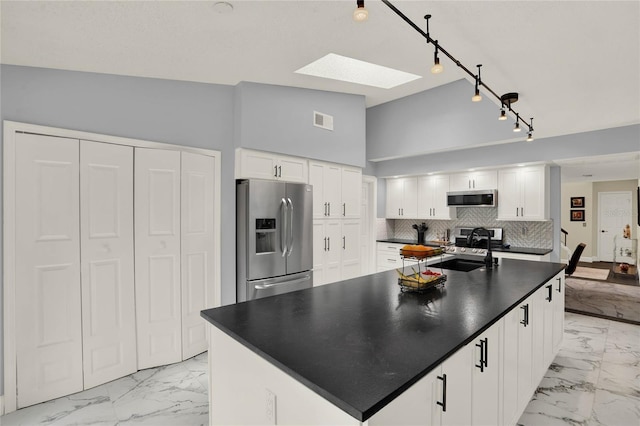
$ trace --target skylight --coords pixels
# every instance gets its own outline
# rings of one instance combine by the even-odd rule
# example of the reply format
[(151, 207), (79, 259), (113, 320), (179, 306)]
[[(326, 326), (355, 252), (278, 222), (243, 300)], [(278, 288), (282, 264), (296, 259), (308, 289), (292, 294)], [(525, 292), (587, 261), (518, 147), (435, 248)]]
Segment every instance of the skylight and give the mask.
[(413, 81), (421, 77), (421, 76), (339, 55), (330, 53), (325, 56), (295, 71), (296, 73), (331, 79), (381, 88), (388, 89)]

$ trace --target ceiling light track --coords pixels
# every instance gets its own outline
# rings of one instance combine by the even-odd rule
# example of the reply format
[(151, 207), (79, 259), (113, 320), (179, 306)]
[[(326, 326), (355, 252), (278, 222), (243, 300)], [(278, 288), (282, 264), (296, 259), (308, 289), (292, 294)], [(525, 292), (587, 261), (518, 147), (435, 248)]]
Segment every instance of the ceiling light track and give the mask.
[[(517, 112), (512, 109), (511, 104), (518, 100), (518, 93), (510, 93), (500, 96), (481, 80), (480, 75), (480, 69), (481, 65), (477, 65), (478, 69), (478, 74), (474, 74), (457, 59), (446, 50), (442, 46), (439, 42), (431, 37), (429, 33), (429, 20), (432, 15), (425, 15), (427, 31), (424, 31), (396, 7), (388, 0), (380, 0), (395, 13), (425, 38), (428, 43), (434, 44), (435, 48), (434, 61), (434, 67), (438, 64), (437, 72), (432, 70), (433, 73), (439, 73), (443, 71), (438, 55), (440, 53), (447, 57), (475, 81), (475, 91), (472, 100), (475, 102), (482, 100), (479, 91), (479, 87), (483, 87), (488, 92), (501, 102), (501, 112), (506, 108), (510, 112), (516, 116), (515, 122), (519, 128), (520, 122), (528, 128), (528, 135), (533, 134), (533, 117), (530, 123), (521, 118)], [(531, 136), (528, 137), (532, 140)]]

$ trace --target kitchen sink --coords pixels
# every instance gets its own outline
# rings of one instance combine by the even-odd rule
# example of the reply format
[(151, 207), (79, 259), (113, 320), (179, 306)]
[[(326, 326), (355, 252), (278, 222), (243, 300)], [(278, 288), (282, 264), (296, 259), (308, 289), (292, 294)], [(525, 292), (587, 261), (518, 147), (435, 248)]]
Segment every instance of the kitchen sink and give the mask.
[(455, 258), (432, 264), (429, 264), (429, 268), (440, 268), (444, 269), (464, 272), (468, 272), (485, 266), (484, 261), (482, 260), (472, 260), (466, 259)]

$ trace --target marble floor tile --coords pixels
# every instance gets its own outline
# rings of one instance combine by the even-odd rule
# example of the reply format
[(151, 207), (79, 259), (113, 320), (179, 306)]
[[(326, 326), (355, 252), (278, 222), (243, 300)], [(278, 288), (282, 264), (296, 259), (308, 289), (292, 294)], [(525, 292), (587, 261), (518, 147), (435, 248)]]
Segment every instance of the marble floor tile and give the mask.
[[(640, 326), (566, 312), (564, 342), (560, 350), (518, 423), (524, 426), (604, 426), (640, 426)], [(208, 424), (208, 361), (206, 353), (180, 363), (140, 371), (131, 375), (80, 393), (22, 409), (0, 418), (0, 426), (29, 425), (178, 425), (183, 426)]]

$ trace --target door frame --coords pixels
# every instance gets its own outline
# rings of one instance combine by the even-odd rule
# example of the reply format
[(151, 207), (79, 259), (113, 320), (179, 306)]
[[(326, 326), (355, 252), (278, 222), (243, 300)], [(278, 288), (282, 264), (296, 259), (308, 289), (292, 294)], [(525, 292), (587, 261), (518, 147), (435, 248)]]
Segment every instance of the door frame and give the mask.
[(600, 242), (601, 224), (601, 205), (602, 207), (601, 196), (603, 194), (628, 194), (631, 200), (630, 205), (631, 210), (630, 211), (629, 221), (630, 225), (633, 217), (633, 195), (631, 191), (599, 191), (598, 194), (598, 204), (597, 215), (598, 215), (596, 236), (597, 252), (597, 257), (596, 261), (602, 261), (603, 258), (601, 249), (602, 250)]
[(370, 186), (371, 188), (368, 209), (369, 209), (369, 213), (368, 217), (370, 218), (369, 229), (370, 240), (369, 243), (369, 251), (368, 255), (371, 260), (372, 258), (372, 264), (369, 271), (365, 272), (368, 274), (375, 273), (377, 267), (375, 259), (376, 259), (376, 234), (377, 212), (377, 178), (374, 176), (366, 175), (362, 175), (362, 182)]
[(121, 137), (4, 120), (3, 125), (3, 232), (2, 236), (3, 248), (3, 347), (4, 399), (0, 398), (0, 415), (17, 410), (16, 342), (15, 303), (15, 249), (16, 245), (15, 224), (16, 177), (15, 158), (16, 133), (30, 133), (56, 137), (61, 137), (136, 147), (174, 150), (210, 156), (215, 159), (214, 166), (214, 228), (214, 306), (221, 306), (220, 267), (220, 242), (221, 160), (221, 152), (213, 150)]

